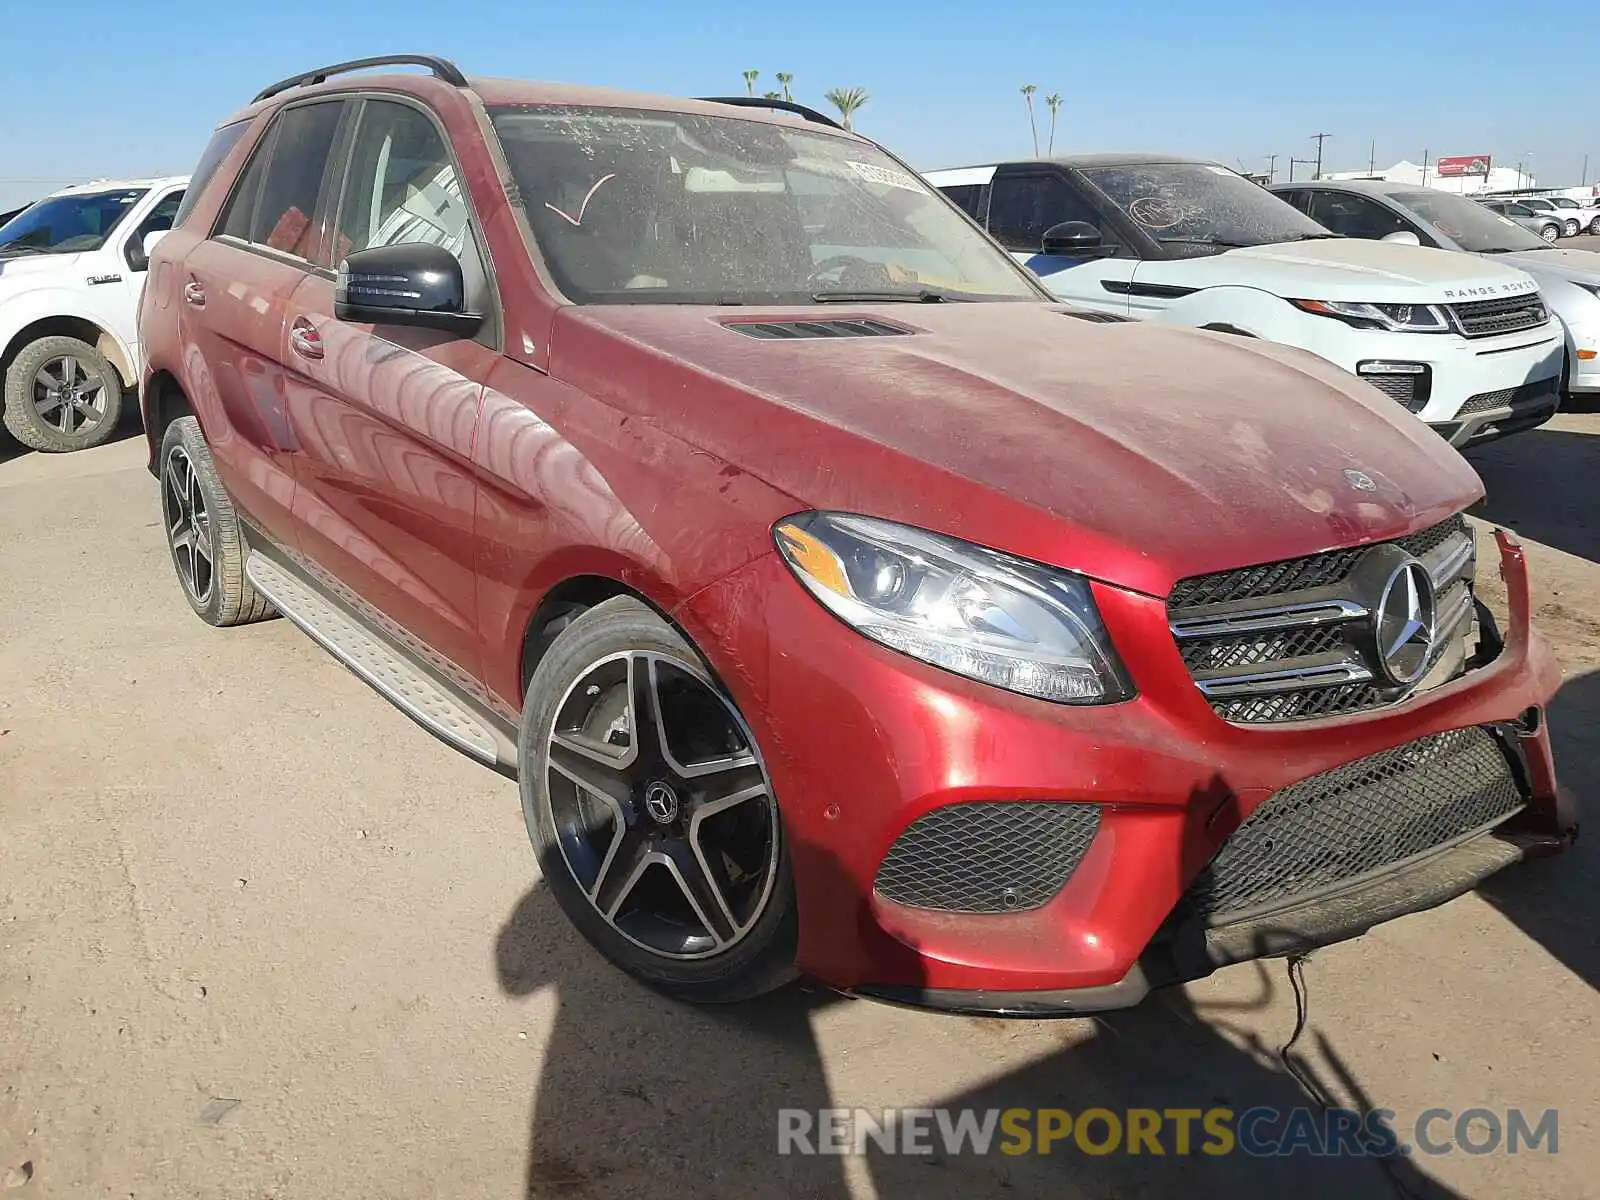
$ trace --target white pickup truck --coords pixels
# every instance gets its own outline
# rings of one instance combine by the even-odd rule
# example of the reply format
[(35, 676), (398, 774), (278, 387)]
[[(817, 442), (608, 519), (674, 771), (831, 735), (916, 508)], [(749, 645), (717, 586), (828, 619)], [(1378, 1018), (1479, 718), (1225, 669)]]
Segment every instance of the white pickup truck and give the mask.
[(124, 393), (137, 385), (140, 360), (135, 314), (147, 264), (145, 237), (171, 228), (184, 196), (187, 176), (102, 182), (68, 188), (35, 202), (0, 227), (0, 378), (3, 382), (4, 425), (22, 444), (41, 451), (64, 452), (95, 446), (111, 436), (122, 410)]
[(945, 191), (1060, 297), (1074, 305), (1139, 319), (1153, 319), (1275, 341), (1307, 350), (1366, 379), (1460, 447), (1548, 421), (1557, 409), (1565, 340), (1528, 273), (1500, 263), (1398, 241), (1367, 241), (1337, 236), (1264, 189), (1220, 164), (1170, 156), (1104, 154), (927, 172), (928, 181)]

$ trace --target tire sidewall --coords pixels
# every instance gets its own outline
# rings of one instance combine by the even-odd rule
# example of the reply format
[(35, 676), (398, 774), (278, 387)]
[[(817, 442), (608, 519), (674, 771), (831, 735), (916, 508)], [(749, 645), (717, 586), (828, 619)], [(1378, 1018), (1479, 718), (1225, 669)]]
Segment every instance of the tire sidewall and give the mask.
[[(162, 515), (164, 532), (166, 528), (167, 461), (171, 450), (181, 447), (189, 459), (198, 486), (203, 494), (214, 530), (218, 513), (222, 510), (225, 497), (219, 497), (210, 471), (202, 469), (201, 456), (208, 454), (197, 419), (190, 415), (173, 421), (163, 436), (160, 449), (159, 480), (162, 491)], [(205, 604), (198, 602), (183, 578), (176, 551), (167, 532), (168, 549), (182, 593), (196, 613), (212, 625), (221, 624), (224, 586), (222, 564), (214, 560), (212, 566), (212, 586)], [(213, 553), (220, 556), (217, 546), (219, 540), (213, 531)]]
[[(27, 446), (48, 453), (68, 453), (102, 444), (112, 436), (120, 420), (123, 408), (124, 385), (118, 370), (93, 346), (74, 337), (54, 335), (36, 340), (23, 348), (8, 367), (4, 382), (4, 422), (10, 432)], [(44, 421), (35, 408), (33, 390), (38, 371), (49, 360), (65, 356), (76, 358), (82, 367), (100, 378), (106, 399), (106, 413), (87, 436), (65, 435)]]
[(547, 886), (582, 935), (620, 968), (650, 986), (681, 999), (713, 1003), (743, 1000), (774, 989), (792, 978), (798, 927), (791, 868), (780, 815), (775, 833), (779, 840), (777, 871), (767, 905), (757, 923), (733, 949), (714, 958), (680, 961), (657, 956), (628, 940), (599, 914), (571, 873), (559, 846), (547, 796), (547, 737), (558, 708), (572, 684), (600, 659), (624, 651), (650, 651), (682, 659), (716, 682), (704, 660), (682, 636), (652, 610), (632, 597), (620, 597), (597, 606), (576, 619), (554, 642), (536, 670), (528, 688), (519, 735), (519, 787), (525, 820)]

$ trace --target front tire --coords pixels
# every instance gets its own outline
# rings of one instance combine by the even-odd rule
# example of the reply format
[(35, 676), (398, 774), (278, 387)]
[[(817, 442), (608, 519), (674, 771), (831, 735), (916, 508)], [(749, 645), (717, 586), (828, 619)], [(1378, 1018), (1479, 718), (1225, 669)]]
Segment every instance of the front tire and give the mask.
[(731, 1003), (768, 992), (793, 979), (798, 920), (787, 848), (771, 784), (749, 728), (691, 645), (661, 617), (633, 597), (616, 597), (583, 613), (556, 638), (529, 682), (519, 739), (520, 789), (526, 822), (547, 886), (575, 926), (614, 965), (667, 996), (698, 1003)]
[(77, 338), (51, 335), (28, 344), (19, 352), (6, 372), (4, 383), (4, 425), (18, 441), (32, 449), (54, 454), (86, 449), (105, 442), (114, 431), (122, 413), (123, 383), (116, 369), (95, 347)]
[(247, 624), (275, 615), (275, 609), (251, 586), (244, 569), (247, 550), (231, 500), (218, 477), (197, 418), (187, 415), (170, 423), (163, 437), (160, 452), (160, 476), (164, 522), (169, 547), (181, 587), (193, 610), (207, 623), (220, 627)]
[(1566, 236), (1577, 236), (1581, 231), (1581, 226), (1578, 220), (1574, 219), (1569, 219), (1564, 222)]
[(1555, 243), (1561, 235), (1559, 226), (1552, 223), (1541, 226), (1540, 235), (1542, 239), (1548, 243)]
[(1591, 219), (1588, 228), (1588, 233), (1592, 235), (1600, 236), (1600, 214)]

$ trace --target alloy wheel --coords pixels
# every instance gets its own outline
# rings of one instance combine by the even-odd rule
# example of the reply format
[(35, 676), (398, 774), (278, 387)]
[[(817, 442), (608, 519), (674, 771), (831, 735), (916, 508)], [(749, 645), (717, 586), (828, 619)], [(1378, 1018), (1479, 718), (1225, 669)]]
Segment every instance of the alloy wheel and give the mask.
[(76, 357), (64, 355), (46, 361), (36, 372), (33, 391), (33, 402), (39, 417), (52, 427), (67, 436), (82, 436), (107, 418), (107, 391), (105, 381), (96, 373), (86, 371)]
[(163, 508), (169, 541), (180, 578), (196, 604), (203, 606), (209, 602), (214, 584), (214, 548), (212, 524), (192, 461), (182, 445), (174, 445), (167, 454), (162, 473)]
[(778, 871), (780, 828), (775, 800), (751, 733), (727, 699), (695, 665), (668, 654), (636, 651), (609, 655), (584, 670), (564, 695), (548, 733), (546, 801), (566, 868), (600, 916), (628, 940), (652, 953), (677, 960), (704, 958), (728, 951), (747, 935), (766, 909)]

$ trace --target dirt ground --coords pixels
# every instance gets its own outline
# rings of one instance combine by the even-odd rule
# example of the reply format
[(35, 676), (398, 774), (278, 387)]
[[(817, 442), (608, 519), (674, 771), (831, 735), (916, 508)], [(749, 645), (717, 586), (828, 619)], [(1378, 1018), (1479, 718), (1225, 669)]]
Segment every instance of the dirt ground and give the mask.
[[(1295, 1022), (1283, 964), (1240, 966), (1102, 1021), (1002, 1022), (919, 1014), (803, 989), (751, 1008), (705, 1012), (675, 1007), (614, 973), (571, 932), (538, 881), (514, 787), (425, 735), (283, 620), (221, 633), (193, 618), (177, 590), (158, 524), (157, 492), (136, 437), (74, 457), (15, 455), (0, 463), (0, 1192), (25, 1198), (229, 1200), (450, 1197), (938, 1197), (1387, 1196), (1397, 1184), (1375, 1165), (1349, 1160), (1056, 1155), (1046, 1158), (778, 1158), (776, 1110), (832, 1106), (1291, 1107), (1303, 1097), (1276, 1054)], [(1596, 1195), (1600, 1018), (1596, 848), (1581, 846), (1558, 861), (1513, 869), (1478, 893), (1317, 954), (1306, 963), (1310, 1027), (1301, 1044), (1317, 1079), (1345, 1102), (1395, 1109), (1399, 1130), (1427, 1107), (1559, 1110), (1559, 1153), (1414, 1156), (1394, 1173), (1411, 1193), (1528, 1200)], [(1483, 518), (1513, 527), (1528, 543), (1543, 627), (1558, 643), (1568, 678), (1549, 715), (1565, 780), (1591, 800), (1600, 793), (1600, 415), (1575, 415), (1471, 455), (1490, 491)]]

